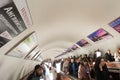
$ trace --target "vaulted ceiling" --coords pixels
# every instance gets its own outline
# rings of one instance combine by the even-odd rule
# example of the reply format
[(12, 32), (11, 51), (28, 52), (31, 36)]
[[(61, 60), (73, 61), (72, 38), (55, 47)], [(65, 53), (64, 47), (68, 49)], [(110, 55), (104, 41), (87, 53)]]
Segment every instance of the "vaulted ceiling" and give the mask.
[(85, 48), (89, 50), (96, 48), (95, 46), (102, 48), (102, 47), (104, 43), (100, 43), (96, 44), (87, 38), (88, 35), (93, 32), (100, 28), (104, 28), (107, 31), (111, 33), (114, 37), (114, 38), (105, 43), (108, 44), (112, 42), (112, 44), (120, 39), (120, 37), (116, 37), (119, 36), (120, 36), (118, 32), (117, 32), (107, 24), (120, 16), (120, 0), (27, 0), (33, 22), (33, 27), (34, 27), (38, 37), (39, 45), (40, 48), (42, 52), (41, 56), (45, 58), (54, 57), (58, 55), (73, 44), (80, 40), (84, 38), (85, 39), (93, 45), (89, 47), (91, 48)]

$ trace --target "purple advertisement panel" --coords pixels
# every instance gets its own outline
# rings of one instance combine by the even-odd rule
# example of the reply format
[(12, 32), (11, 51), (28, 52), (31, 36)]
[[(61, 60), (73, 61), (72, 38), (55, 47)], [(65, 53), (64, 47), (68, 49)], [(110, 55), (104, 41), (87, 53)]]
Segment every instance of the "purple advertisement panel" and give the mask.
[(116, 30), (116, 31), (120, 33), (120, 17), (118, 18), (113, 21), (109, 23), (109, 27), (110, 26)]
[(88, 38), (92, 40), (94, 42), (95, 42), (106, 39), (112, 38), (113, 36), (103, 29), (101, 28), (91, 34), (87, 36), (89, 37)]
[(81, 47), (83, 47), (89, 45), (89, 43), (84, 39), (81, 40), (76, 43), (77, 44)]
[(72, 45), (71, 49), (74, 50), (76, 50), (78, 47), (79, 46), (73, 45)]

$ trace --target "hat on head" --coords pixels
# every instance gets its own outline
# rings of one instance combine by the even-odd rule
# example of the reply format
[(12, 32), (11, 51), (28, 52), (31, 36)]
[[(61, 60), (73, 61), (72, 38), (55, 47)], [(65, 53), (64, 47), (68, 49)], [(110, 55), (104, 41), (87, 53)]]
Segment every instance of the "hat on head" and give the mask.
[(39, 63), (38, 65), (35, 66), (35, 70), (39, 69), (40, 67)]

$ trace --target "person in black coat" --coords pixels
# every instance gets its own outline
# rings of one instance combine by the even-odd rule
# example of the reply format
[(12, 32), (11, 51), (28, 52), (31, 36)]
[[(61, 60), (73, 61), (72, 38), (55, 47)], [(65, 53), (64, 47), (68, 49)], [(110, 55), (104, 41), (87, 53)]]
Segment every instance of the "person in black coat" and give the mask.
[(115, 60), (113, 56), (111, 55), (111, 51), (109, 50), (105, 53), (105, 57), (104, 55), (106, 61), (110, 61), (108, 62), (113, 61)]
[(73, 69), (74, 59), (72, 57), (68, 65), (68, 70), (70, 75), (73, 75)]
[(111, 80), (109, 78), (109, 74), (108, 69), (104, 60), (102, 57), (98, 57), (95, 62), (94, 68), (95, 70), (95, 80)]
[(40, 65), (36, 65), (34, 70), (33, 73), (32, 73), (28, 76), (27, 80), (37, 80), (44, 79), (45, 80), (45, 78), (43, 74), (43, 69)]

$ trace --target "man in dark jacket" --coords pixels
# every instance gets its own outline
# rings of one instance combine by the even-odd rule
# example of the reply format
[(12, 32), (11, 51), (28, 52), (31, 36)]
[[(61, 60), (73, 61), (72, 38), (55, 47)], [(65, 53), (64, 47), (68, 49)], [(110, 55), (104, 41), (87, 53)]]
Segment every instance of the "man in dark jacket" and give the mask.
[(111, 55), (111, 51), (109, 50), (105, 53), (105, 57), (104, 55), (106, 61), (114, 61), (114, 57)]
[(37, 80), (44, 79), (45, 80), (45, 78), (43, 74), (43, 69), (40, 65), (36, 65), (33, 73), (28, 76), (27, 80)]

